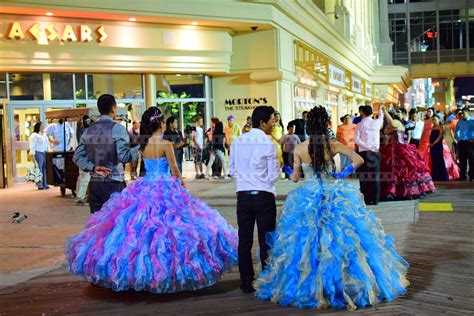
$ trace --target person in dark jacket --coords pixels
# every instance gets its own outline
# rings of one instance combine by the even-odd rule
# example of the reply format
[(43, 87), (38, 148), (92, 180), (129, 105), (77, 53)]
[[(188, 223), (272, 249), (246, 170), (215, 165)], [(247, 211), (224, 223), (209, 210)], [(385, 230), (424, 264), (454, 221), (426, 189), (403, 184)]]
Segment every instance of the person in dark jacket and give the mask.
[(211, 124), (213, 131), (211, 139), (210, 152), (210, 156), (208, 164), (206, 168), (206, 179), (210, 179), (211, 174), (212, 166), (216, 157), (219, 159), (222, 164), (224, 173), (224, 179), (228, 179), (228, 175), (226, 165), (224, 152), (225, 136), (224, 130), (223, 123), (216, 118), (211, 118)]
[(296, 119), (288, 123), (288, 125), (293, 126), (295, 127), (295, 131), (294, 133), (299, 137), (301, 142), (303, 142), (306, 140), (308, 136), (306, 130), (307, 114), (309, 113), (305, 110), (302, 114), (302, 118), (300, 119)]
[(182, 134), (178, 129), (178, 123), (175, 117), (171, 116), (166, 121), (166, 129), (163, 135), (163, 139), (170, 141), (173, 145), (176, 159), (179, 171), (182, 173), (182, 166), (184, 150), (184, 147), (188, 145), (184, 138)]

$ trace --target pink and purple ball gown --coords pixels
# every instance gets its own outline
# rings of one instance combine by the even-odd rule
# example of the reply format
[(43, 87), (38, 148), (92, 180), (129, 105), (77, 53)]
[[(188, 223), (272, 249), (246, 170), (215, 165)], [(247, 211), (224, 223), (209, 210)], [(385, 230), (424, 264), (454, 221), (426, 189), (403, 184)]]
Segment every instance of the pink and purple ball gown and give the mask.
[(237, 233), (218, 212), (200, 200), (190, 195), (175, 177), (170, 176), (168, 161), (165, 157), (156, 159), (144, 159), (147, 175), (132, 183), (120, 193), (114, 193), (99, 211), (90, 216), (83, 231), (67, 239), (65, 247), (69, 272), (82, 276), (89, 282), (121, 291), (132, 289), (139, 291), (143, 290), (158, 293), (169, 293), (199, 289), (214, 285), (224, 272), (230, 270), (237, 261), (237, 250), (238, 238)]

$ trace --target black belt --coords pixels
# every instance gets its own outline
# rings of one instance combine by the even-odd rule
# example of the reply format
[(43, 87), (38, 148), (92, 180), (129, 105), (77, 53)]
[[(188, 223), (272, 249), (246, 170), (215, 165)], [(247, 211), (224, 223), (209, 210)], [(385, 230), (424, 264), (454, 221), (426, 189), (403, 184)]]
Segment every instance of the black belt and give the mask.
[(264, 193), (268, 194), (272, 194), (266, 191), (262, 191), (254, 190), (252, 191), (241, 191), (237, 192), (238, 194), (251, 195), (259, 195)]

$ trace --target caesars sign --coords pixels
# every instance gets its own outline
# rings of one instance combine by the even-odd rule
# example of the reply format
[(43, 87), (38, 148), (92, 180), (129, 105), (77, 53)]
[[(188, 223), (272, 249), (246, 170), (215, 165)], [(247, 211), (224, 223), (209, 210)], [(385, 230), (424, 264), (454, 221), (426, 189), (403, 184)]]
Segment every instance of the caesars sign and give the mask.
[(108, 35), (105, 31), (105, 26), (99, 26), (93, 30), (87, 25), (79, 25), (74, 29), (70, 24), (65, 25), (62, 30), (58, 30), (53, 22), (47, 24), (38, 22), (28, 27), (22, 27), (19, 22), (12, 22), (5, 37), (14, 40), (20, 40), (25, 38), (25, 33), (32, 37), (35, 40), (39, 42), (45, 42), (45, 44), (52, 41), (57, 40), (61, 42), (91, 42), (95, 38), (97, 42), (101, 43), (107, 39)]
[(266, 96), (261, 98), (248, 98), (230, 99), (226, 99), (224, 103), (226, 112), (227, 111), (239, 111), (252, 110), (258, 106), (263, 105), (267, 105), (268, 103)]

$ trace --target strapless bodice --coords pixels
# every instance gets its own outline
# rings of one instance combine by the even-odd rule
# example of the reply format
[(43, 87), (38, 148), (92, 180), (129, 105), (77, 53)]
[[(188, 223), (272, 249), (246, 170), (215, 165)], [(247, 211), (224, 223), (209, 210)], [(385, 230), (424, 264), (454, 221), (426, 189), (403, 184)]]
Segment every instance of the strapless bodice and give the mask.
[(168, 162), (166, 157), (160, 157), (162, 158), (151, 159), (143, 158), (143, 161), (145, 165), (146, 174), (144, 178), (144, 179), (148, 179), (148, 180), (157, 178), (157, 177), (166, 175), (170, 175), (170, 170)]
[[(314, 173), (313, 168), (311, 164), (303, 163), (302, 164), (302, 168), (305, 175), (305, 180), (316, 179), (317, 177), (318, 176)], [(321, 177), (323, 178), (330, 179), (334, 179), (331, 175), (331, 174), (333, 171), (331, 164), (328, 163), (326, 166), (326, 171), (324, 171), (321, 173)]]

